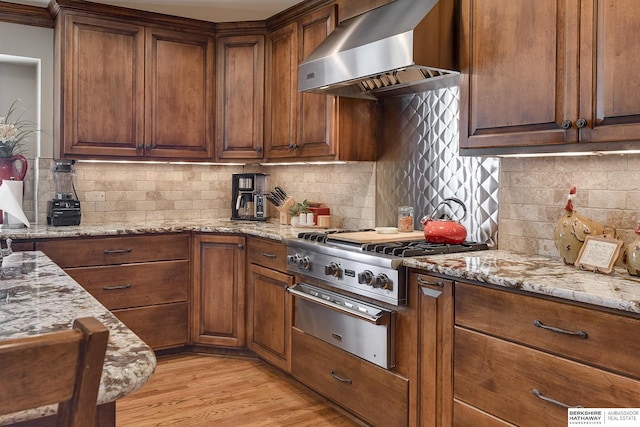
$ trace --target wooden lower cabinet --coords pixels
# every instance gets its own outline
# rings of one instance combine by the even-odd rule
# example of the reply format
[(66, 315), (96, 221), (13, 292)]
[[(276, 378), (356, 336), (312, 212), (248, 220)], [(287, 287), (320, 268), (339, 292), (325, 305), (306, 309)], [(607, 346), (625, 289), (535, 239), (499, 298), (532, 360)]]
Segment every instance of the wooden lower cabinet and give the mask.
[(191, 304), (191, 343), (227, 347), (240, 348), (245, 346), (245, 237), (237, 235), (203, 234), (195, 234), (193, 257), (193, 290)]
[(529, 427), (567, 425), (567, 406), (582, 406), (586, 408), (640, 408), (640, 381), (609, 372), (524, 346), (458, 327), (455, 333), (455, 397), (460, 400), (514, 424)]
[(473, 426), (494, 427), (513, 427), (514, 425), (489, 414), (456, 399), (453, 403), (454, 413), (453, 426), (458, 427), (469, 427)]
[(188, 302), (176, 303), (157, 305), (112, 311), (115, 316), (126, 325), (154, 350), (181, 346), (186, 344), (188, 339)]
[(294, 277), (289, 275), (257, 265), (251, 264), (249, 268), (248, 297), (248, 315), (247, 332), (249, 349), (265, 360), (285, 371), (290, 373), (290, 352), (292, 313), (292, 296), (286, 291), (287, 287), (293, 285)]
[(417, 290), (418, 296), (418, 331), (416, 347), (417, 353), (416, 371), (415, 375), (417, 384), (412, 388), (416, 393), (415, 417), (419, 426), (448, 426), (452, 425), (453, 383), (452, 379), (453, 371), (452, 355), (453, 351), (453, 281), (411, 271), (410, 276), (410, 290)]
[[(457, 282), (455, 286), (454, 369), (454, 426), (489, 425), (548, 426), (567, 425), (567, 406), (582, 406), (586, 408), (640, 408), (640, 377), (637, 366), (631, 360), (636, 353), (638, 318), (610, 313), (598, 309), (490, 287)], [(470, 420), (483, 420), (469, 425)]]
[(293, 327), (292, 336), (291, 373), (295, 378), (374, 426), (405, 426), (408, 422), (409, 381), (405, 378), (347, 353)]
[(190, 235), (185, 233), (83, 238), (66, 238), (36, 242), (36, 248), (42, 251), (90, 293), (153, 349), (158, 350), (184, 346), (188, 341), (188, 309), (190, 277)]

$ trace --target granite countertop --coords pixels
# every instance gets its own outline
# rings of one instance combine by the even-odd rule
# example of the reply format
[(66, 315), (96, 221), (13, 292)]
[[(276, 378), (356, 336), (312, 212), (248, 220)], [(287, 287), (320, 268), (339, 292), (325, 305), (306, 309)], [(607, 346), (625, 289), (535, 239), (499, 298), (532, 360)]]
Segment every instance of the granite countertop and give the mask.
[[(144, 385), (155, 369), (156, 359), (152, 350), (93, 297), (44, 254), (37, 252), (17, 252), (5, 257), (2, 263), (3, 274), (0, 278), (0, 340), (34, 335), (69, 328), (74, 318), (94, 316), (109, 328), (110, 334), (101, 380), (98, 397), (98, 404), (108, 403), (133, 392)], [(0, 416), (0, 425), (41, 417), (55, 413), (57, 405), (44, 407)]]
[(43, 225), (33, 225), (28, 228), (0, 229), (0, 238), (3, 242), (8, 237), (15, 239), (37, 239), (71, 237), (107, 236), (132, 235), (150, 233), (197, 232), (238, 233), (267, 238), (279, 241), (286, 238), (295, 238), (299, 232), (313, 230), (308, 227), (293, 227), (289, 225), (282, 225), (273, 222), (255, 221), (247, 221), (213, 218), (213, 219), (194, 221), (161, 221), (112, 223), (101, 225), (60, 226), (56, 227)]
[(410, 267), (464, 279), (551, 296), (567, 300), (575, 301), (632, 313), (640, 313), (640, 277), (630, 276), (624, 268), (616, 267), (612, 274), (604, 274), (581, 270), (573, 266), (565, 265), (559, 257), (520, 254), (501, 250), (490, 250), (473, 252), (410, 258), (404, 258), (403, 265)]
[[(484, 251), (411, 258), (405, 258), (402, 263), (406, 266), (444, 274), (454, 277), (516, 289), (633, 313), (640, 313), (640, 279), (629, 275), (624, 268), (619, 267), (610, 275), (582, 271), (566, 265), (557, 257), (521, 254), (499, 250)], [(165, 221), (66, 227), (33, 226), (29, 228), (0, 230), (0, 239), (34, 239), (64, 237), (131, 235), (147, 233), (191, 232), (239, 233), (281, 241), (296, 237), (299, 232), (311, 230), (310, 228), (281, 225), (273, 222), (251, 221), (240, 221), (216, 218), (199, 221)]]

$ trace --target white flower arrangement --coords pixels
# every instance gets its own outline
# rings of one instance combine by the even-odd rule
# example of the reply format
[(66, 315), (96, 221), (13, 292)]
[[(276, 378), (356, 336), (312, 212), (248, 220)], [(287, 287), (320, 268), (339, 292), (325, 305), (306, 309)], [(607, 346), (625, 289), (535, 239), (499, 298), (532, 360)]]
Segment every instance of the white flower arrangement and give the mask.
[[(17, 98), (11, 105), (5, 117), (0, 117), (0, 158), (10, 158), (17, 154), (21, 153), (23, 142), (35, 131), (32, 127), (32, 122), (24, 120), (22, 118), (27, 109), (23, 108), (19, 111), (18, 103), (22, 101)], [(12, 118), (17, 114), (17, 118)]]

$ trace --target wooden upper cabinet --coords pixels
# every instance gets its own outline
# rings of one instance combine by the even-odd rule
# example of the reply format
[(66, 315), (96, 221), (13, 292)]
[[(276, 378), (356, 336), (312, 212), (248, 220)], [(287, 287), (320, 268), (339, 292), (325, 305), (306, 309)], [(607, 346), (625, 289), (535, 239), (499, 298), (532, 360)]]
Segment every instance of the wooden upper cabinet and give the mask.
[[(299, 127), (299, 155), (305, 157), (332, 156), (336, 154), (335, 145), (337, 140), (333, 135), (335, 127), (336, 96), (298, 92), (298, 98), (300, 118)], [(335, 28), (336, 19), (335, 6), (324, 8), (314, 13), (309, 14), (300, 19), (298, 23), (298, 29), (300, 36), (300, 55), (298, 63), (311, 54), (318, 46)], [(294, 75), (297, 81), (297, 63)]]
[(338, 0), (338, 14), (339, 22), (342, 22), (353, 17), (389, 3), (396, 0)]
[(376, 103), (369, 100), (352, 99), (326, 95), (298, 92), (298, 64), (314, 50), (334, 30), (336, 23), (336, 5), (330, 5), (303, 15), (295, 21), (269, 33), (267, 37), (266, 114), (265, 158), (273, 160), (284, 159), (307, 160), (346, 160), (359, 161), (376, 160)]
[(640, 65), (640, 56), (631, 53), (640, 51), (640, 11), (636, 0), (599, 0), (592, 2), (583, 2), (580, 53), (580, 118), (586, 119), (586, 126), (580, 132), (581, 141), (588, 142), (629, 141), (640, 141), (640, 98), (636, 95), (640, 90), (640, 81), (637, 76)]
[(156, 157), (210, 159), (213, 155), (213, 113), (214, 91), (213, 77), (214, 55), (214, 40), (212, 36), (148, 28), (146, 40), (146, 76), (145, 135), (145, 155)]
[(460, 147), (466, 148), (559, 144), (578, 140), (575, 126), (568, 130), (561, 127), (564, 119), (577, 118), (577, 70), (574, 65), (577, 60), (577, 1), (560, 2), (553, 0), (526, 2), (506, 0), (464, 0), (462, 10), (461, 82)]
[(292, 23), (268, 34), (266, 51), (267, 67), (266, 94), (267, 98), (265, 117), (266, 138), (265, 143), (265, 156), (271, 158), (290, 157), (295, 154), (291, 151), (296, 148), (298, 137), (297, 128), (298, 118), (297, 91), (298, 41), (298, 28), (296, 24)]
[(216, 150), (218, 160), (237, 159), (259, 159), (263, 158), (264, 138), (264, 97), (265, 37), (262, 33), (253, 35), (236, 35), (222, 36), (217, 39), (216, 88)]
[(168, 31), (135, 20), (61, 10), (56, 19), (56, 62), (59, 81), (55, 89), (57, 107), (55, 112), (57, 156), (76, 158), (154, 158), (186, 160), (213, 159), (214, 82), (214, 38), (205, 31)]
[[(640, 140), (640, 100), (630, 95), (639, 91), (640, 85), (636, 75), (640, 59), (626, 53), (640, 49), (639, 26), (640, 13), (633, 0), (559, 1), (514, 2), (509, 0), (464, 0), (462, 10), (460, 149), (469, 149), (523, 147), (548, 146), (589, 142), (619, 142)], [(601, 145), (596, 148), (605, 150), (616, 145)]]
[(58, 104), (55, 109), (56, 123), (60, 127), (56, 141), (60, 147), (60, 154), (88, 156), (136, 156), (137, 147), (143, 145), (144, 131), (143, 125), (144, 107), (144, 28), (138, 25), (96, 19), (87, 17), (67, 15), (56, 21), (56, 42), (58, 55), (57, 62), (60, 68), (60, 81), (56, 89)]

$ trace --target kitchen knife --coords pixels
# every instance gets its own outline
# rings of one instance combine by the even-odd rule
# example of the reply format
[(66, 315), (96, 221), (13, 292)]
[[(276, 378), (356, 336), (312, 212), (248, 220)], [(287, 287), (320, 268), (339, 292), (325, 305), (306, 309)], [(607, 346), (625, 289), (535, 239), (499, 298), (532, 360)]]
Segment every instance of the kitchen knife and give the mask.
[(277, 205), (281, 205), (285, 202), (284, 201), (275, 191), (271, 191), (270, 194), (270, 196), (279, 204)]
[(283, 201), (284, 202), (287, 198), (288, 197), (287, 194), (281, 187), (277, 186), (275, 188), (275, 192), (280, 196)]
[(267, 195), (266, 197), (268, 201), (275, 205), (277, 207), (278, 207), (282, 204), (280, 202), (275, 199), (270, 195)]

